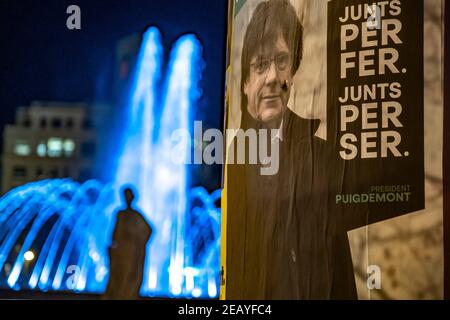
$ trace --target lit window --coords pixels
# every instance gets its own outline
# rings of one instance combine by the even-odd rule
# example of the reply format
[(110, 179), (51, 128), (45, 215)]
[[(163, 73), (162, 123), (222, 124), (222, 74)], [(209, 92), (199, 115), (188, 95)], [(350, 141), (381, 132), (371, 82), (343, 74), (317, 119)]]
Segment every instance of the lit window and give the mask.
[(37, 145), (36, 152), (39, 157), (45, 157), (46, 155), (47, 150), (47, 146), (46, 146), (45, 142), (41, 142)]
[(75, 148), (75, 144), (73, 140), (71, 139), (66, 139), (64, 142), (63, 147), (64, 151), (64, 155), (67, 157), (71, 157), (73, 155)]
[(30, 155), (31, 151), (30, 145), (29, 145), (27, 141), (23, 140), (17, 140), (14, 149), (14, 153), (17, 155), (22, 156), (26, 156)]
[(62, 155), (62, 151), (63, 143), (61, 138), (50, 138), (47, 143), (48, 155), (50, 157), (59, 157)]

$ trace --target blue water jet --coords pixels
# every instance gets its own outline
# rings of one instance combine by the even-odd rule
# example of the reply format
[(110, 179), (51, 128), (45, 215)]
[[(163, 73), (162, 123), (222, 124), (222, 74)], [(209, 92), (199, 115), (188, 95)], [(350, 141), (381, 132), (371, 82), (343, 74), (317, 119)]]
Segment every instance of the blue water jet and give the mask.
[[(144, 34), (121, 132), (121, 147), (116, 155), (112, 155), (110, 167), (114, 168), (111, 181), (106, 185), (94, 180), (81, 184), (69, 179), (58, 179), (39, 181), (15, 188), (0, 199), (0, 285), (16, 289), (63, 290), (100, 293), (105, 290), (108, 279), (108, 248), (115, 222), (115, 213), (121, 205), (120, 192), (123, 185), (131, 183), (138, 192), (137, 209), (142, 212), (155, 231), (147, 247), (147, 258), (141, 294), (146, 296), (187, 297), (217, 297), (219, 284), (220, 210), (215, 204), (220, 198), (220, 191), (209, 194), (202, 187), (190, 188), (190, 168), (174, 159), (173, 132), (179, 129), (189, 131), (197, 100), (200, 95), (199, 83), (203, 64), (201, 57), (201, 45), (195, 36), (189, 34), (179, 38), (172, 48), (165, 78), (163, 78), (163, 49), (159, 30), (153, 27)], [(184, 156), (190, 153), (190, 140), (183, 144), (177, 144), (177, 152)], [(25, 254), (30, 251), (34, 252), (36, 258), (31, 262), (25, 260)]]

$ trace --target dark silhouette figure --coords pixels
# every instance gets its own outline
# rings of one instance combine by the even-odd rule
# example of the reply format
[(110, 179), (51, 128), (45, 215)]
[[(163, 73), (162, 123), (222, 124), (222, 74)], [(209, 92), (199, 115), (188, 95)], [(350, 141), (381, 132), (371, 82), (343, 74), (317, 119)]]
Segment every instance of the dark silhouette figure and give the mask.
[(110, 263), (110, 276), (108, 286), (104, 298), (107, 299), (121, 299), (125, 300), (132, 299), (138, 299), (143, 277), (146, 249), (146, 245), (152, 233), (152, 229), (139, 212), (135, 210), (132, 206), (135, 197), (131, 188), (124, 189), (124, 196), (126, 203), (126, 208), (118, 212), (117, 219), (112, 241), (112, 245), (109, 249)]

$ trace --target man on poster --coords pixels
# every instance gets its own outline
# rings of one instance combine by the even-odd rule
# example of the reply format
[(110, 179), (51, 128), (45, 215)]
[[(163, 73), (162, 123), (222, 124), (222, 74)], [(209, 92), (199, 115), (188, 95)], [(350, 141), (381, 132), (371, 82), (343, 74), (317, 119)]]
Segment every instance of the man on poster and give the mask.
[[(227, 197), (225, 293), (227, 298), (244, 299), (356, 299), (355, 278), (347, 234), (350, 230), (424, 209), (424, 186), (423, 49), (416, 45), (423, 39), (423, 2), (390, 1), (385, 8), (367, 0), (326, 1), (327, 36), (325, 49), (317, 45), (316, 22), (309, 24), (308, 61), (302, 62), (303, 42), (303, 26), (290, 0), (257, 0), (246, 4), (252, 14), (244, 35), (240, 64), (240, 102), (241, 116), (240, 131), (231, 142), (227, 155), (226, 193)], [(291, 95), (298, 98), (298, 93), (309, 87), (313, 96), (326, 84), (326, 125), (319, 120), (303, 119), (291, 111), (305, 108), (290, 101), (294, 75), (301, 75), (302, 86)], [(305, 73), (323, 69), (317, 59), (311, 59), (311, 50), (326, 50), (326, 76), (315, 85), (304, 84), (312, 79)], [(261, 155), (257, 164), (254, 150), (265, 146), (270, 149), (269, 162)], [(233, 162), (243, 143), (250, 160)], [(326, 141), (319, 138), (324, 132), (318, 132), (319, 123), (327, 129)], [(244, 17), (241, 13), (235, 34), (239, 34)], [(270, 162), (277, 171), (266, 170)], [(310, 13), (304, 6), (302, 17)], [(241, 0), (235, 8), (243, 8)], [(306, 3), (298, 0), (299, 7)], [(301, 63), (306, 65), (298, 72)]]
[(274, 175), (261, 175), (261, 164), (228, 164), (227, 184), (228, 196), (226, 299), (351, 299), (357, 297), (352, 262), (344, 220), (334, 202), (334, 195), (342, 191), (343, 179), (338, 163), (333, 163), (331, 149), (325, 141), (314, 136), (320, 121), (303, 119), (292, 112), (288, 107), (293, 77), (300, 66), (302, 55), (302, 26), (293, 7), (288, 0), (272, 0), (259, 3), (254, 12), (245, 34), (241, 60), (241, 129), (280, 129), (279, 140), (279, 171)]

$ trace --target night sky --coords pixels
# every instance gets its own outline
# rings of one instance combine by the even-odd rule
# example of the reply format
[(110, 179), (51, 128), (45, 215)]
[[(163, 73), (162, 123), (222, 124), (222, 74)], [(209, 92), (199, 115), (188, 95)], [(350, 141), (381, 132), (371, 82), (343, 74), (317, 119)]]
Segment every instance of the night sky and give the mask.
[[(27, 106), (34, 100), (89, 102), (107, 100), (111, 97), (115, 48), (118, 40), (122, 37), (145, 30), (150, 25), (157, 25), (162, 30), (164, 45), (167, 53), (171, 45), (180, 35), (190, 32), (195, 33), (204, 45), (203, 57), (206, 63), (202, 84), (204, 92), (200, 105), (202, 111), (208, 110), (209, 120), (221, 125), (222, 117), (225, 55), (226, 0), (107, 0), (55, 0), (49, 1), (13, 0), (0, 0), (0, 98), (1, 104), (0, 129), (3, 134), (4, 123), (13, 123), (16, 107), (23, 105)], [(77, 4), (81, 9), (81, 30), (67, 30), (66, 21), (69, 16), (66, 12), (67, 6)]]

